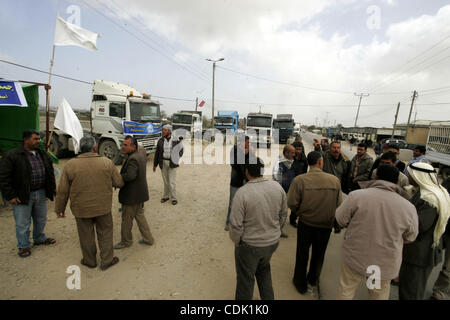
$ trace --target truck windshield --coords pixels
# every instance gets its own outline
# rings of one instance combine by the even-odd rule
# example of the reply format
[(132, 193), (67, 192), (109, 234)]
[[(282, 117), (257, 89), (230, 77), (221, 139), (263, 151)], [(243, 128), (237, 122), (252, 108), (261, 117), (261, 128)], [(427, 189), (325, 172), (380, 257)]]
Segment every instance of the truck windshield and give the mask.
[(247, 126), (260, 127), (265, 127), (270, 128), (271, 126), (271, 118), (265, 117), (249, 117), (247, 122)]
[(283, 121), (275, 120), (274, 123), (274, 128), (293, 128), (294, 126), (295, 125), (291, 122), (293, 121)]
[(160, 120), (160, 109), (159, 105), (152, 103), (130, 102), (130, 115), (131, 121), (140, 122)]
[(214, 120), (216, 125), (221, 126), (232, 126), (233, 124), (233, 118), (229, 117), (215, 117)]
[(192, 115), (176, 114), (173, 115), (172, 123), (190, 124), (192, 124)]

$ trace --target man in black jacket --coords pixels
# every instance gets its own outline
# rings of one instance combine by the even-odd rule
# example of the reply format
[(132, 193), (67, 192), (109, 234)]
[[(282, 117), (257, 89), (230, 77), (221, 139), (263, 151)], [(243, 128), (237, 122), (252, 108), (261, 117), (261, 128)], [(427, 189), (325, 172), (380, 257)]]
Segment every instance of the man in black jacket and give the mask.
[(167, 124), (163, 126), (162, 132), (162, 136), (158, 141), (156, 151), (154, 157), (153, 172), (155, 172), (158, 165), (160, 167), (164, 183), (164, 194), (161, 200), (161, 203), (168, 201), (171, 197), (173, 206), (177, 204), (176, 193), (176, 168), (179, 167), (179, 161), (183, 154), (183, 146), (180, 140), (173, 136), (172, 135), (172, 126)]
[(16, 226), (16, 236), (18, 241), (19, 257), (28, 257), (31, 253), (31, 249), (29, 237), (30, 233), (31, 219), (33, 219), (33, 237), (34, 245), (39, 245), (43, 244), (47, 245), (56, 243), (55, 239), (49, 238), (45, 235), (44, 230), (46, 224), (47, 212), (47, 198), (52, 201), (56, 192), (56, 185), (53, 166), (51, 159), (47, 154), (39, 148), (40, 142), (40, 138), (39, 133), (33, 130), (28, 130), (23, 132), (23, 140), (24, 144), (8, 152), (3, 159), (0, 168), (0, 187), (4, 197), (13, 207), (14, 215)]
[(127, 135), (123, 143), (122, 148), (127, 157), (121, 169), (120, 173), (124, 181), (124, 186), (120, 189), (119, 196), (119, 201), (122, 205), (121, 241), (114, 246), (115, 249), (120, 249), (131, 246), (132, 242), (132, 231), (133, 221), (135, 219), (143, 238), (139, 243), (150, 245), (154, 244), (154, 240), (144, 214), (143, 203), (149, 200), (148, 186), (146, 176), (146, 157), (143, 153), (139, 152), (136, 138)]
[[(301, 174), (307, 173), (308, 169), (308, 164), (304, 149), (304, 145), (300, 142), (295, 142), (291, 145), (295, 148), (295, 154), (294, 161), (292, 165), (292, 167), (295, 173), (295, 177)], [(289, 219), (292, 226), (297, 227), (297, 219), (298, 217), (295, 212), (291, 211)]]
[(224, 231), (229, 231), (230, 227), (230, 219), (231, 207), (234, 196), (238, 189), (244, 185), (248, 181), (245, 172), (247, 163), (249, 165), (250, 153), (250, 140), (249, 136), (245, 136), (244, 140), (240, 141), (242, 137), (237, 137), (237, 144), (233, 148), (230, 154), (231, 168), (230, 191), (229, 198), (229, 203), (225, 227)]

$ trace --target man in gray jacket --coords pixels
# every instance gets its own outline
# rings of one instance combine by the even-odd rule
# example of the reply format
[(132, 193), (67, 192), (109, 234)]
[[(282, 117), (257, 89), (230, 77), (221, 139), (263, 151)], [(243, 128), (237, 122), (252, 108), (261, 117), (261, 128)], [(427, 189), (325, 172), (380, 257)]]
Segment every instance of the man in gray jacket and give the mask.
[(261, 300), (274, 300), (270, 268), (270, 260), (278, 245), (282, 229), (287, 216), (286, 194), (280, 184), (275, 181), (263, 178), (261, 171), (265, 168), (261, 160), (257, 157), (257, 164), (247, 164), (246, 174), (249, 181), (237, 191), (233, 199), (230, 220), (230, 237), (235, 244), (235, 258), (237, 278), (236, 292), (235, 296), (236, 300), (251, 300), (253, 296), (255, 276), (257, 280)]
[(377, 170), (376, 180), (360, 182), (361, 190), (352, 191), (336, 211), (336, 220), (340, 226), (347, 227), (343, 247), (343, 262), (341, 270), (338, 299), (352, 300), (359, 283), (369, 277), (368, 286), (370, 298), (376, 300), (389, 300), (390, 286), (390, 281), (398, 276), (402, 259), (402, 252), (403, 244), (414, 241), (418, 233), (418, 222), (416, 208), (407, 200), (408, 196), (405, 191), (396, 184), (398, 179), (399, 171), (395, 166), (381, 165)]

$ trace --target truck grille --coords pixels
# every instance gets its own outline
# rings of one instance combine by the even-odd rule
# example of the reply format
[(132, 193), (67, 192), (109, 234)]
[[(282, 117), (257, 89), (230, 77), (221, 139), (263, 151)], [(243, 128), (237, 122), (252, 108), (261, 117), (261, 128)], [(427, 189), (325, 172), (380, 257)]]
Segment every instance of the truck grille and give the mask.
[(140, 136), (135, 136), (138, 142), (139, 143), (146, 149), (147, 153), (150, 153), (155, 152), (158, 139), (162, 136), (159, 134), (152, 134), (154, 135)]

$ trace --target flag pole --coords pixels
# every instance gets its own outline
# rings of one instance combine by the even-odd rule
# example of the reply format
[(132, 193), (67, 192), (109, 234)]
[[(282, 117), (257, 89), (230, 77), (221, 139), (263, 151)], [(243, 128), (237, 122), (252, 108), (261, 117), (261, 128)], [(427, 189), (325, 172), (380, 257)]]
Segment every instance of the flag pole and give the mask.
[(49, 78), (47, 86), (45, 87), (46, 91), (46, 151), (48, 151), (49, 146), (50, 142), (49, 117), (49, 99), (50, 99), (49, 95), (49, 91), (51, 88), (50, 82), (51, 84), (52, 69), (54, 61), (55, 49), (55, 45), (53, 45), (52, 52), (52, 57), (50, 63), (49, 74)]

